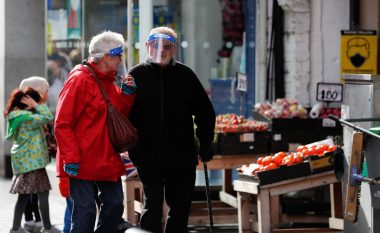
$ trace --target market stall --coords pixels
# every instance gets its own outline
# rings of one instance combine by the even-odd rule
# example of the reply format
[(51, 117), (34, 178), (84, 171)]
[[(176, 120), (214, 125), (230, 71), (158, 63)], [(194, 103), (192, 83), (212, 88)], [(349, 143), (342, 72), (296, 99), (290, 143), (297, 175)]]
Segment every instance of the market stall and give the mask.
[[(229, 193), (233, 190), (231, 178), (230, 173), (231, 175), (231, 169), (235, 169), (242, 166), (243, 164), (256, 161), (259, 155), (250, 154), (246, 155), (233, 155), (225, 156), (215, 155), (212, 161), (208, 162), (208, 170), (221, 170), (225, 173), (222, 186), (222, 190), (220, 193), (220, 197), (221, 201), (215, 202), (214, 211), (218, 212), (217, 208), (223, 207), (224, 211), (219, 214), (214, 214), (214, 220), (216, 224), (221, 223), (230, 223), (234, 224), (237, 223), (237, 212), (235, 208), (231, 211), (226, 211), (227, 207), (232, 208), (237, 206), (237, 199)], [(124, 216), (127, 221), (131, 223), (138, 223), (138, 214), (141, 213), (142, 205), (142, 185), (139, 179), (137, 177), (132, 179), (124, 179), (123, 183), (125, 186), (125, 205)], [(194, 213), (189, 220), (189, 224), (195, 224), (204, 225), (208, 224), (208, 220), (207, 216), (199, 217), (199, 211), (195, 207), (202, 207), (200, 204), (194, 204), (192, 211)], [(203, 166), (200, 164), (197, 168), (198, 170), (202, 170)], [(164, 210), (165, 213), (168, 210)]]
[[(260, 185), (259, 181), (253, 181), (236, 180), (234, 183), (234, 188), (238, 196), (238, 217), (239, 233), (246, 232), (253, 232), (266, 233), (272, 232), (276, 225), (280, 222), (279, 215), (279, 208), (271, 202), (271, 197), (276, 196), (290, 192), (307, 189), (324, 185), (332, 184), (338, 182), (333, 171), (328, 171), (322, 173), (306, 176), (265, 185)], [(250, 212), (250, 202), (249, 194), (257, 195), (257, 219), (252, 220)], [(332, 198), (339, 198), (339, 196), (336, 197), (332, 196)], [(335, 219), (335, 216), (331, 217)]]

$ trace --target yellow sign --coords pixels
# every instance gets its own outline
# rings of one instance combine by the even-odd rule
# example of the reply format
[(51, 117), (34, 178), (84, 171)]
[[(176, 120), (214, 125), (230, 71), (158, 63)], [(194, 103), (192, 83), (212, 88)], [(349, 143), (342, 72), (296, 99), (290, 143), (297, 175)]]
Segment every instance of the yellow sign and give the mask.
[(377, 35), (376, 31), (341, 31), (341, 74), (377, 74)]

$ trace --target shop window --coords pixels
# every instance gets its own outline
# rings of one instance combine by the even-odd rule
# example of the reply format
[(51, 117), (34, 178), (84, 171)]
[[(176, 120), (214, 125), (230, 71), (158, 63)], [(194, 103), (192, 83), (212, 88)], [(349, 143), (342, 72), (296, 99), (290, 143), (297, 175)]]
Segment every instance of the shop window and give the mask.
[[(199, 78), (208, 93), (213, 94), (212, 85), (219, 81), (231, 81), (240, 65), (242, 36), (242, 31), (244, 24), (242, 17), (242, 0), (237, 1), (217, 0), (153, 0), (152, 19), (153, 26), (167, 25), (175, 29), (180, 37), (177, 59), (192, 68)], [(60, 90), (70, 70), (88, 56), (88, 41), (95, 35), (105, 30), (111, 30), (123, 34), (128, 41), (127, 28), (127, 0), (47, 0), (47, 12), (47, 76), (51, 86), (49, 107), (54, 111)], [(132, 65), (136, 64), (146, 56), (144, 38), (139, 39), (139, 3), (143, 0), (133, 0), (132, 32), (133, 46), (133, 58)], [(209, 177), (211, 185), (220, 185), (222, 177), (220, 171), (210, 171)], [(204, 183), (203, 171), (198, 172), (197, 185)], [(223, 95), (220, 99), (216, 98), (212, 99), (214, 107), (218, 107), (225, 96)], [(224, 85), (222, 91), (230, 93), (231, 85)], [(239, 103), (230, 104), (236, 110)], [(215, 84), (214, 91), (221, 87)]]

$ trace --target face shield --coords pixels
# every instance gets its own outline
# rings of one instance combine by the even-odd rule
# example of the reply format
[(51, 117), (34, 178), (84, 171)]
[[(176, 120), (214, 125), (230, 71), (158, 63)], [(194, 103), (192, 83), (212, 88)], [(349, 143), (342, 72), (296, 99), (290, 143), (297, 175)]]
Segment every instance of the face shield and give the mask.
[(146, 44), (149, 58), (155, 63), (163, 65), (166, 65), (170, 63), (170, 62), (173, 58), (175, 54), (176, 48), (176, 40), (173, 36), (165, 34), (160, 33), (156, 33), (149, 36), (148, 40)]
[(119, 78), (123, 78), (127, 73), (127, 71), (125, 57), (124, 55), (122, 46), (121, 46), (109, 50), (107, 54), (111, 57), (119, 56), (121, 58), (121, 62), (117, 69), (117, 77)]

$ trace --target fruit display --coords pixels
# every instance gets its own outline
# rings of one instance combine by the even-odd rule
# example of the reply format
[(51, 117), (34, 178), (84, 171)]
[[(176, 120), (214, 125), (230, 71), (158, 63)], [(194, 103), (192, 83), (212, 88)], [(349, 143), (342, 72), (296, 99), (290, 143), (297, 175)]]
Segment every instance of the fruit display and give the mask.
[(328, 118), (328, 115), (331, 114), (339, 118), (341, 117), (341, 109), (339, 108), (325, 108), (321, 109), (321, 110), (319, 114), (319, 118)]
[(247, 119), (242, 116), (238, 116), (237, 114), (221, 114), (223, 115), (218, 115), (216, 118), (216, 123), (215, 132), (218, 133), (226, 133), (257, 132), (267, 131), (268, 129), (268, 123), (254, 120)]
[(240, 174), (251, 175), (256, 175), (260, 172), (279, 168), (282, 166), (290, 166), (304, 163), (307, 158), (311, 156), (315, 156), (322, 157), (326, 155), (327, 153), (336, 151), (337, 146), (327, 143), (314, 143), (316, 144), (304, 145), (299, 145), (296, 152), (283, 152), (283, 151), (276, 153), (273, 155), (263, 156), (258, 158), (256, 163), (247, 165), (243, 165), (239, 170)]
[(266, 117), (271, 119), (274, 118), (291, 118), (296, 117), (303, 118), (307, 118), (307, 111), (302, 105), (297, 102), (299, 101), (292, 99), (288, 99), (280, 98), (275, 101), (276, 102), (270, 103), (256, 103), (254, 107), (254, 110), (258, 112), (262, 115)]

